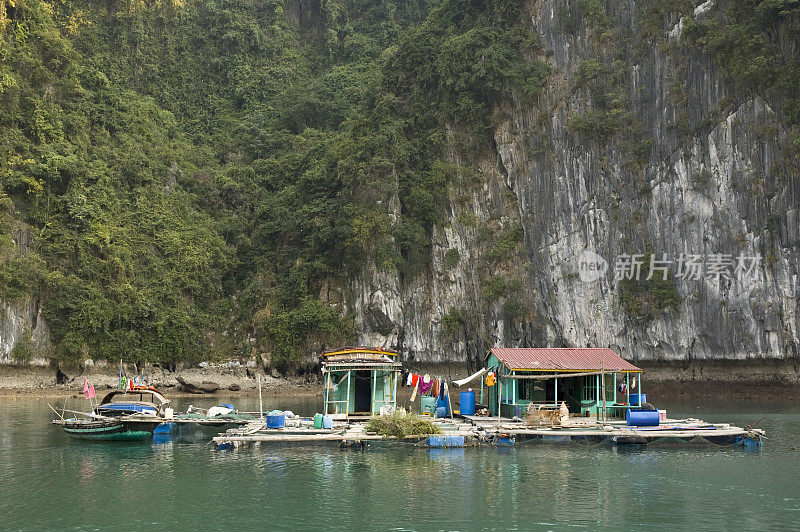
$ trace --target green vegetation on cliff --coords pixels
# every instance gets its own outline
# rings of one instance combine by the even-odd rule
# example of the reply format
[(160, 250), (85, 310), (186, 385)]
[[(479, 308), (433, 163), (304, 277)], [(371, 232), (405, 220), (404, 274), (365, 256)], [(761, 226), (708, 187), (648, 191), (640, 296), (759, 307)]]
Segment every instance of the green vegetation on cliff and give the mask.
[[(567, 111), (567, 135), (588, 150), (597, 150), (601, 166), (614, 151), (626, 155), (624, 173), (636, 174), (638, 180), (618, 180), (619, 189), (645, 199), (652, 189), (643, 168), (659, 152), (645, 131), (639, 87), (630, 71), (654, 43), (687, 60), (707, 53), (724, 72), (728, 107), (755, 93), (766, 98), (792, 136), (771, 174), (796, 176), (800, 149), (798, 3), (794, 0), (749, 0), (722, 3), (697, 17), (689, 0), (636, 1), (643, 25), (621, 30), (619, 8), (601, 0), (564, 1), (552, 13), (570, 39), (586, 39), (594, 53), (553, 77), (531, 23), (531, 4), (516, 0), (214, 0), (0, 0), (0, 300), (38, 299), (51, 330), (55, 359), (107, 358), (165, 363), (266, 352), (278, 368), (295, 368), (312, 351), (354, 339), (351, 281), (371, 261), (403, 278), (429, 274), (433, 228), (445, 224), (455, 188), (482, 184), (477, 167), (493, 157), (493, 130), (511, 107), (532, 111), (543, 131), (551, 116)], [(506, 317), (529, 318), (535, 314), (514, 264), (524, 247), (530, 221), (482, 221), (466, 210), (455, 219), (485, 235), (479, 298), (490, 304), (503, 304)], [(673, 282), (622, 285), (622, 302), (629, 314), (645, 319), (682, 303)], [(683, 81), (677, 74), (669, 96), (676, 109), (675, 129), (687, 134), (711, 125), (713, 116), (689, 116)], [(443, 335), (453, 337), (477, 320), (471, 309), (456, 307), (443, 318)], [(535, 113), (547, 80), (572, 94)], [(533, 159), (553, 156), (547, 131), (530, 140)], [(455, 275), (469, 258), (452, 248), (444, 256), (444, 269)], [(683, 38), (673, 43), (665, 35), (683, 15)], [(30, 359), (32, 346), (27, 340), (16, 356)]]
[[(488, 145), (492, 107), (513, 93), (535, 98), (549, 72), (518, 2), (344, 0), (308, 5), (274, 0), (77, 2), (29, 0), (0, 0), (0, 225), (0, 298), (39, 298), (52, 332), (56, 359), (77, 361), (90, 357), (167, 363), (251, 352), (250, 334), (278, 366), (291, 367), (314, 346), (351, 340), (354, 331), (341, 301), (332, 296), (369, 257), (408, 276), (424, 270), (431, 229), (442, 216), (449, 184), (460, 169), (443, 158), (448, 129), (467, 159)], [(10, 235), (32, 235), (30, 245), (14, 246)]]

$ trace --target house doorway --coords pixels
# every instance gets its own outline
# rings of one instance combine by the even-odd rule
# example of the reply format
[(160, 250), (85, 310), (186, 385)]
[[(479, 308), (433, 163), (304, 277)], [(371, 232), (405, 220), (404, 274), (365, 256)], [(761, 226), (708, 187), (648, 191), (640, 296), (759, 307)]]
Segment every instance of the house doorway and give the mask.
[(354, 401), (354, 412), (371, 412), (372, 394), (371, 372), (367, 371), (356, 371), (355, 374)]

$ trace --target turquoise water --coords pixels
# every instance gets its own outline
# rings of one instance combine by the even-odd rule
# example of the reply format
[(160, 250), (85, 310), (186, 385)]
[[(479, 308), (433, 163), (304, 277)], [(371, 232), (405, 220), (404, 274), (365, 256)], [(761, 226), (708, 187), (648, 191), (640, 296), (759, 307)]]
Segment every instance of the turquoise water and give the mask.
[[(70, 440), (48, 422), (52, 416), (44, 399), (0, 400), (0, 529), (5, 530), (276, 529), (476, 530), (600, 528), (698, 529), (797, 529), (800, 516), (800, 452), (793, 449), (800, 439), (800, 407), (786, 403), (732, 404), (728, 402), (664, 404), (670, 413), (744, 425), (766, 416), (760, 425), (770, 437), (761, 451), (750, 452), (732, 448), (628, 449), (563, 445), (527, 444), (509, 448), (430, 450), (398, 445), (377, 444), (362, 452), (329, 447), (287, 445), (217, 453), (204, 440), (166, 443), (95, 443)], [(306, 415), (318, 409), (317, 400), (288, 399), (269, 403), (270, 409), (280, 404)], [(196, 406), (212, 406), (210, 400), (194, 399)], [(245, 401), (244, 407), (257, 408), (257, 401)]]

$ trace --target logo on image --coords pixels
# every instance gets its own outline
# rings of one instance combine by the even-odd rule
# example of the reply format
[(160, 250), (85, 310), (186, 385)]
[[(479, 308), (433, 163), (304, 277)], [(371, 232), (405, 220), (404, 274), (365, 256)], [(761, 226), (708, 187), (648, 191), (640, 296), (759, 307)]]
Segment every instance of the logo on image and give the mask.
[(604, 276), (608, 269), (608, 262), (601, 256), (590, 250), (584, 250), (578, 258), (578, 271), (580, 279), (584, 282), (592, 282), (597, 280)]

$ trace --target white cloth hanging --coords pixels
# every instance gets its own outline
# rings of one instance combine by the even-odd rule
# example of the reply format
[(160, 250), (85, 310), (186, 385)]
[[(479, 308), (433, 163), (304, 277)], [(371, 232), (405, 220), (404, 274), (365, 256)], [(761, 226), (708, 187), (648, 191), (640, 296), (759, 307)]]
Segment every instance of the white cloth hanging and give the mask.
[(452, 381), (457, 386), (462, 386), (470, 382), (476, 378), (479, 377), (488, 371), (486, 367), (465, 378), (460, 380)]

